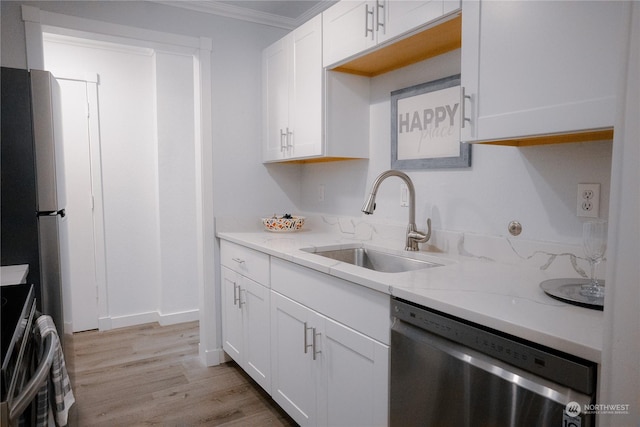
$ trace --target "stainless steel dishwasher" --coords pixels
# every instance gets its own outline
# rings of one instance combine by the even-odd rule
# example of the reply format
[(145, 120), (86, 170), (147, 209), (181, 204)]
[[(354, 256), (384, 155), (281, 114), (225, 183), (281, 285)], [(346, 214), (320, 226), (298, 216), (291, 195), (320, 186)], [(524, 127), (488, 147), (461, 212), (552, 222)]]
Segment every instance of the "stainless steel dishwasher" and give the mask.
[(452, 426), (490, 426), (494, 427), (509, 426), (582, 427), (595, 425), (594, 415), (581, 410), (587, 404), (595, 403), (597, 364), (569, 355), (399, 299), (391, 299), (391, 310), (394, 317), (391, 336), (390, 401), (390, 426)]

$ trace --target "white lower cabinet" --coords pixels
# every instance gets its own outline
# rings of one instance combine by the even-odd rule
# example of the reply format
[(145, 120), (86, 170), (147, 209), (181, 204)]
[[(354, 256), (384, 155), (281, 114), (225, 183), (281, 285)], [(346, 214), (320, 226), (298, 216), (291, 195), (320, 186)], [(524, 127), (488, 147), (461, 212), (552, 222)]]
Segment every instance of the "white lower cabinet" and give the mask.
[(339, 323), (334, 321), (272, 290), (272, 397), (300, 426), (387, 426), (389, 347)]
[(224, 266), (222, 266), (222, 312), (223, 350), (238, 363), (259, 385), (270, 393), (271, 387), (270, 332), (270, 297), (268, 288)]
[(390, 311), (388, 295), (279, 259), (271, 258), (271, 323), (272, 397), (301, 426), (388, 426), (389, 346)]
[(322, 372), (319, 379), (318, 414), (318, 425), (327, 426), (388, 426), (388, 387), (389, 347), (374, 340), (330, 319), (324, 318), (324, 334), (321, 341), (321, 356)]
[[(272, 383), (272, 397), (299, 425), (317, 425), (318, 412), (316, 378), (319, 374), (317, 367), (318, 355), (313, 353), (314, 325), (316, 334), (322, 333), (320, 317), (313, 311), (277, 293), (272, 292), (271, 308), (272, 342), (271, 353), (273, 378)], [(316, 352), (319, 350), (318, 339), (316, 335)]]
[(221, 295), (223, 348), (300, 426), (369, 427), (388, 425), (389, 380), (390, 304), (389, 295), (226, 241), (221, 241)]

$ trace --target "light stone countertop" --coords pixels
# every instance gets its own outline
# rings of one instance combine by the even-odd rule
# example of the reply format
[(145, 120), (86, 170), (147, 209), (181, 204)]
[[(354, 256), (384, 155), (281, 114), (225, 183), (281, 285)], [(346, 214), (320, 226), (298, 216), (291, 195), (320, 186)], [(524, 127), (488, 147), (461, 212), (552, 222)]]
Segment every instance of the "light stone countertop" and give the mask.
[[(216, 224), (218, 237), (321, 272), (470, 321), (574, 355), (599, 363), (601, 356), (604, 312), (564, 303), (548, 296), (538, 287), (541, 281), (561, 277), (582, 277), (583, 271), (578, 254), (568, 252), (571, 248), (527, 242), (513, 242), (508, 239), (467, 235), (463, 233), (434, 233), (434, 245), (423, 249), (418, 253), (404, 252), (404, 231), (402, 227), (363, 223), (358, 220), (324, 217), (310, 222), (302, 231), (291, 233), (271, 233), (256, 227), (243, 227), (246, 231), (238, 232), (233, 230), (237, 224), (217, 220)], [(438, 262), (445, 265), (433, 268), (400, 273), (377, 272), (319, 256), (300, 249), (330, 246), (335, 248), (356, 246), (361, 245)], [(487, 254), (476, 255), (484, 249)]]
[(4, 266), (0, 267), (0, 281), (2, 286), (8, 285), (21, 284), (26, 283), (26, 278), (28, 274), (29, 269), (29, 265), (25, 264), (20, 265), (16, 265)]

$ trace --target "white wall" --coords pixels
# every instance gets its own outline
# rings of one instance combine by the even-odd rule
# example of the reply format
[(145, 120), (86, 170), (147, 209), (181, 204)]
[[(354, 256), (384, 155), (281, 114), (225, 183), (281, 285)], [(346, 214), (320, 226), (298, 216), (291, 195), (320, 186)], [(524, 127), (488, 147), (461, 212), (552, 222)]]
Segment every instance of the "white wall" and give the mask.
[[(602, 142), (522, 148), (478, 145), (472, 145), (472, 167), (468, 169), (419, 170), (407, 171), (416, 186), (416, 221), (419, 229), (425, 229), (426, 216), (432, 218), (434, 228), (502, 236), (507, 234), (507, 225), (512, 220), (518, 220), (524, 227), (520, 238), (574, 244), (581, 244), (581, 219), (576, 217), (577, 184), (585, 182), (601, 183), (601, 217), (608, 218), (608, 210), (611, 163), (611, 141)], [(357, 216), (373, 181), (378, 174), (390, 168), (390, 91), (460, 73), (460, 50), (376, 77), (371, 80), (370, 140), (370, 157), (368, 161), (350, 161), (304, 165), (302, 173), (302, 210)], [(372, 219), (407, 222), (408, 209), (400, 207), (400, 180), (392, 178), (382, 184), (378, 193), (376, 213)], [(318, 201), (318, 185), (325, 185), (325, 202)]]
[(193, 57), (160, 52), (155, 52), (155, 71), (157, 120), (158, 204), (156, 211), (158, 215), (160, 244), (160, 292), (159, 311), (163, 314), (187, 312), (198, 309), (197, 268), (196, 207), (195, 133), (194, 88), (194, 62)]

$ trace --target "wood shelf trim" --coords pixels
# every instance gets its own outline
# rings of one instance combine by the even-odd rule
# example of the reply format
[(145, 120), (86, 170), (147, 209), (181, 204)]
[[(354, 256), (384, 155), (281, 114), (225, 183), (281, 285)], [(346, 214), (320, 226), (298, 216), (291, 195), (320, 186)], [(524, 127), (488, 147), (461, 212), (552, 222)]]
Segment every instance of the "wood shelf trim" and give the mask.
[(567, 143), (590, 142), (608, 140), (612, 140), (614, 135), (613, 127), (605, 129), (598, 129), (571, 133), (542, 135), (529, 137), (516, 138), (501, 140), (485, 141), (471, 142), (475, 144), (497, 145), (523, 147), (543, 145)]
[(455, 15), (450, 15), (439, 21), (434, 25), (394, 42), (377, 48), (371, 52), (335, 67), (331, 70), (370, 77), (374, 77), (453, 50), (461, 48), (461, 15), (459, 11)]

